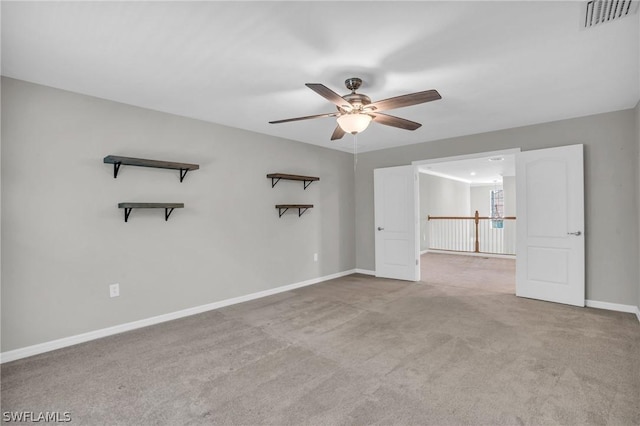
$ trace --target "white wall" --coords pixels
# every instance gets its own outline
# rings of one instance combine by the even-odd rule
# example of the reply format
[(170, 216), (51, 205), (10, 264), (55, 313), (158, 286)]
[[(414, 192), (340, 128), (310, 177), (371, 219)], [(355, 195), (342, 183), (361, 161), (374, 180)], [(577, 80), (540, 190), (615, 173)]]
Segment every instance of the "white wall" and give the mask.
[(479, 216), (491, 216), (490, 205), (490, 191), (497, 189), (502, 189), (502, 185), (478, 185), (470, 187), (470, 208), (469, 212), (471, 216), (475, 215), (475, 211), (479, 211)]
[(504, 191), (504, 216), (516, 216), (516, 176), (504, 176), (503, 179), (502, 187)]
[(429, 248), (429, 224), (427, 218), (429, 215), (434, 216), (467, 216), (469, 209), (469, 184), (462, 182), (423, 173), (419, 173), (420, 207), (421, 243), (421, 250), (425, 250)]
[(633, 305), (638, 301), (639, 260), (638, 229), (640, 225), (638, 218), (638, 138), (636, 124), (638, 111), (631, 109), (602, 114), (454, 138), (364, 153), (359, 158), (355, 187), (356, 199), (356, 251), (357, 267), (371, 270), (375, 268), (374, 256), (373, 213), (373, 169), (410, 164), (415, 161), (502, 150), (520, 147), (523, 151), (575, 144), (585, 144), (586, 294), (587, 299), (606, 302)]
[[(353, 158), (350, 154), (85, 96), (11, 79), (2, 78), (2, 232), (2, 352), (15, 349), (353, 269), (355, 265)], [(107, 154), (198, 163), (201, 169), (188, 174), (180, 184), (177, 171), (121, 166), (118, 178), (113, 178), (113, 166), (101, 162)], [(134, 210), (127, 224), (116, 204), (123, 201), (156, 201), (185, 202), (185, 208), (176, 210), (166, 223), (163, 210)], [(274, 189), (265, 174), (275, 172), (320, 176), (305, 192), (301, 182), (281, 181)], [(280, 203), (310, 203), (316, 206), (299, 218), (296, 212), (288, 212), (280, 219), (274, 205)], [(108, 284), (120, 283), (121, 297), (109, 299)], [(313, 253), (319, 253), (319, 262), (314, 262)]]

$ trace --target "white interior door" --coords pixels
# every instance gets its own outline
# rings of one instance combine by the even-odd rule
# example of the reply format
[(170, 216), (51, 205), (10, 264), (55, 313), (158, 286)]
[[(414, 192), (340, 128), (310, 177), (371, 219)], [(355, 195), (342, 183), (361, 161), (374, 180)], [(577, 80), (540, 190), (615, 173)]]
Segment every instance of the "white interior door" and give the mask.
[(413, 166), (402, 166), (374, 170), (375, 244), (375, 258), (376, 276), (380, 277), (416, 281), (420, 279), (419, 255), (418, 198), (418, 191), (417, 172)]
[(579, 306), (584, 306), (585, 299), (584, 228), (583, 145), (573, 145), (563, 147), (523, 152), (516, 154), (516, 205), (517, 223), (516, 296), (531, 298)]

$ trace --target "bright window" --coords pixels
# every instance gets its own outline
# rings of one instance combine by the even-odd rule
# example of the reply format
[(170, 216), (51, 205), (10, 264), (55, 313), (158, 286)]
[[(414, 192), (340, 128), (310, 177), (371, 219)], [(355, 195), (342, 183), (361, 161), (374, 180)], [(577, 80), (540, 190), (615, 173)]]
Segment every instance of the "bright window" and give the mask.
[(503, 228), (503, 222), (502, 218), (504, 215), (504, 194), (502, 189), (490, 190), (490, 210), (492, 218), (500, 218), (498, 219), (491, 219), (491, 227), (495, 229), (498, 228)]

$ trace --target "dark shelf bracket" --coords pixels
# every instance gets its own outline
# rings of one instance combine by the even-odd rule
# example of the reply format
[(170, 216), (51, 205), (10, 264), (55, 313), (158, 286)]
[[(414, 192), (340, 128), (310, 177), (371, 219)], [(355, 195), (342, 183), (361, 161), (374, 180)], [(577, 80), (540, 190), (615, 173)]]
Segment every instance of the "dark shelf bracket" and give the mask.
[[(306, 190), (309, 185), (314, 181), (312, 180), (303, 180), (304, 191), (305, 190)], [(272, 176), (272, 188), (276, 186), (275, 185), (282, 179), (280, 177), (276, 178), (273, 178)]]
[[(298, 209), (298, 214), (300, 218), (308, 209), (308, 207), (292, 207)], [(284, 213), (290, 208), (288, 207), (278, 207), (279, 213), (279, 217), (281, 218)]]
[(272, 188), (276, 186), (275, 185), (279, 182), (281, 178), (280, 177), (276, 178), (272, 177), (271, 180), (272, 178)]
[(183, 208), (185, 204), (181, 203), (147, 203), (128, 202), (120, 203), (119, 202), (118, 207), (124, 209), (124, 219), (127, 223), (132, 210), (136, 208), (160, 208), (164, 209), (165, 213), (165, 221), (168, 221), (168, 219), (176, 207), (177, 208)]
[(189, 170), (190, 169), (182, 169), (181, 167), (180, 172), (180, 182), (182, 183), (184, 178)]
[(120, 167), (122, 163), (120, 162), (114, 162), (114, 178), (117, 178), (117, 175)]

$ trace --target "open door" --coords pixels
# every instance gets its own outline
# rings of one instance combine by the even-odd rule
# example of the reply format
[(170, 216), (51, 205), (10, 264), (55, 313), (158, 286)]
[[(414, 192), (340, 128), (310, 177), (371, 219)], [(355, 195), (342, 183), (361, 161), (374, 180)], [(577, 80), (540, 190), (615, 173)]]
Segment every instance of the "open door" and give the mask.
[(579, 306), (585, 306), (584, 212), (583, 144), (562, 147), (522, 152), (516, 155), (516, 199), (517, 221), (516, 296), (531, 298)]
[(417, 176), (417, 172), (413, 166), (402, 166), (374, 170), (375, 244), (375, 257), (376, 277), (380, 277), (414, 281), (420, 281), (419, 252), (419, 228), (417, 224), (419, 200)]

